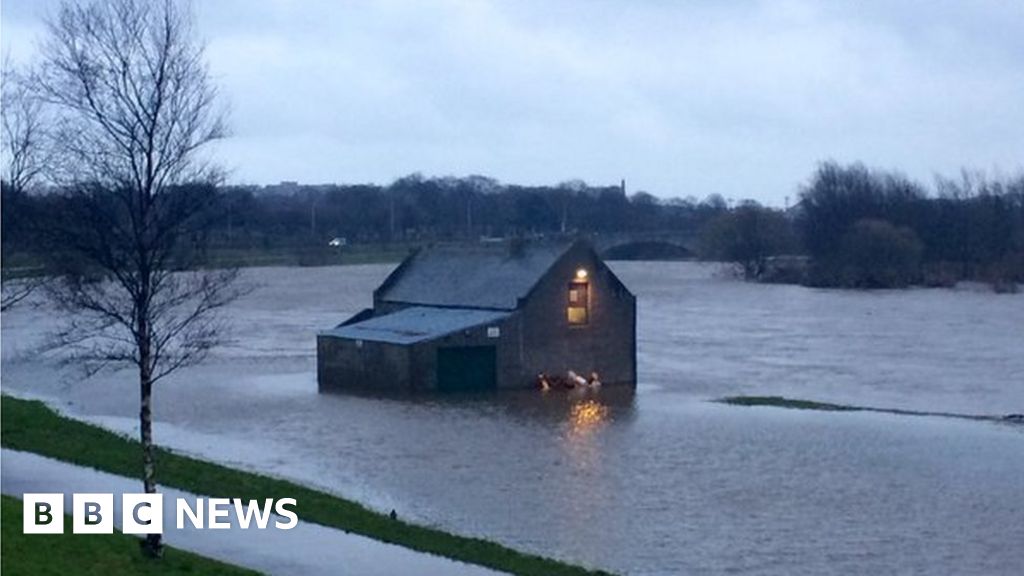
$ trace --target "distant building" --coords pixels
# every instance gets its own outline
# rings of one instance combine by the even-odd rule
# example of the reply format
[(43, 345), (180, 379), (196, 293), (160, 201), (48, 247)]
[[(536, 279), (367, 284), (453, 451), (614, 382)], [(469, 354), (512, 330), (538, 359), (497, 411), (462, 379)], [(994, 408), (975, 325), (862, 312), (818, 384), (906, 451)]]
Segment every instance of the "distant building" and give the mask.
[(297, 181), (282, 181), (278, 184), (265, 186), (263, 190), (264, 193), (281, 195), (286, 196), (292, 196), (299, 192), (302, 187)]
[(513, 242), (423, 248), (405, 260), (374, 293), (374, 307), (363, 311), (333, 329), (318, 334), (318, 382), (320, 391), (336, 389), (407, 390), (471, 390), (536, 386), (539, 373), (562, 377), (570, 370), (586, 376), (596, 372), (602, 384), (634, 384), (636, 379), (636, 299), (586, 242)]

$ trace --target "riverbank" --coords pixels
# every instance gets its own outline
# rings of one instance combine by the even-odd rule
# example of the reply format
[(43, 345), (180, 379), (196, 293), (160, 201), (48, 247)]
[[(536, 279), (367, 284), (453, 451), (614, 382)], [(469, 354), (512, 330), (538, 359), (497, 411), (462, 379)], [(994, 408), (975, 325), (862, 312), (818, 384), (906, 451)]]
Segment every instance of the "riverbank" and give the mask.
[[(213, 248), (208, 250), (204, 261), (207, 268), (294, 267), (360, 265), (367, 264), (388, 264), (401, 262), (417, 245), (402, 243), (390, 244), (371, 244), (340, 247), (322, 246), (302, 246), (265, 249), (245, 248)], [(32, 253), (16, 253), (4, 258), (3, 272), (5, 279), (31, 278), (46, 275), (45, 260)]]
[[(244, 500), (288, 497), (297, 499), (296, 511), (301, 521), (344, 530), (411, 549), (519, 575), (581, 576), (606, 574), (550, 559), (523, 553), (483, 539), (461, 536), (414, 524), (369, 509), (358, 503), (287, 481), (233, 469), (159, 448), (157, 456), (159, 482), (163, 485), (206, 496), (236, 497)], [(133, 477), (138, 473), (140, 449), (136, 441), (104, 429), (59, 415), (41, 402), (24, 400), (4, 395), (0, 404), (3, 447), (33, 453), (119, 475)]]

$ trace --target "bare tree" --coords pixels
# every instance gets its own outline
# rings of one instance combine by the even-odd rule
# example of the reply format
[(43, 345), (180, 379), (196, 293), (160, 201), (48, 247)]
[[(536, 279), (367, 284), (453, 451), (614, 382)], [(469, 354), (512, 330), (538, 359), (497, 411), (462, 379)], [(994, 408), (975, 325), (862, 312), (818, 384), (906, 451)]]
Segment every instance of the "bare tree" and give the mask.
[(790, 223), (782, 212), (761, 206), (754, 201), (744, 201), (741, 205), (709, 220), (700, 231), (698, 246), (702, 258), (739, 263), (742, 268), (746, 280), (761, 280), (767, 269), (770, 257), (787, 253), (795, 247), (796, 240)]
[(47, 162), (46, 134), (41, 101), (30, 91), (25, 80), (14, 68), (9, 59), (5, 57), (2, 70), (2, 95), (0, 99), (0, 116), (2, 120), (2, 148), (3, 172), (0, 176), (3, 200), (5, 206), (3, 221), (2, 258), (5, 262), (0, 278), (2, 285), (0, 300), (0, 311), (5, 311), (29, 296), (42, 282), (41, 275), (15, 278), (10, 268), (11, 252), (11, 239), (15, 227), (24, 230), (28, 223), (8, 217), (11, 213), (21, 213), (16, 209), (22, 202), (22, 196), (36, 184)]
[[(224, 136), (224, 122), (204, 59), (204, 47), (195, 40), (190, 12), (171, 0), (96, 0), (88, 4), (67, 0), (49, 23), (36, 82), (39, 92), (54, 107), (64, 201), (51, 237), (51, 251), (62, 280), (51, 283), (54, 301), (69, 314), (69, 322), (59, 338), (90, 371), (127, 363), (137, 368), (140, 390), (140, 433), (143, 455), (142, 477), (146, 493), (156, 492), (155, 455), (152, 433), (152, 394), (154, 384), (179, 368), (200, 361), (218, 341), (223, 327), (216, 312), (241, 293), (234, 270), (209, 271), (199, 267), (216, 194), (217, 169), (197, 156), (204, 146)], [(162, 551), (160, 535), (149, 535), (143, 544), (147, 552), (158, 557)]]
[(26, 191), (36, 182), (43, 170), (46, 160), (45, 132), (42, 114), (42, 101), (31, 92), (26, 81), (10, 62), (9, 58), (5, 57), (2, 70), (2, 96), (0, 102), (0, 116), (2, 116), (3, 145), (2, 152), (4, 164), (2, 178), (4, 185), (14, 192), (19, 193)]

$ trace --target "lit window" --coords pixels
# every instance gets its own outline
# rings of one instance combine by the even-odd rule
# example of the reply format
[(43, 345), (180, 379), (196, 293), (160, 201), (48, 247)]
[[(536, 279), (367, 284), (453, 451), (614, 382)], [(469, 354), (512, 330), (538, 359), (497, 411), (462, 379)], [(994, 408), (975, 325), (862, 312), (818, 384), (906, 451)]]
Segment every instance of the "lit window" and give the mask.
[(569, 285), (567, 311), (567, 318), (570, 325), (584, 325), (588, 323), (589, 319), (589, 285), (587, 281), (583, 279), (578, 279), (573, 281)]

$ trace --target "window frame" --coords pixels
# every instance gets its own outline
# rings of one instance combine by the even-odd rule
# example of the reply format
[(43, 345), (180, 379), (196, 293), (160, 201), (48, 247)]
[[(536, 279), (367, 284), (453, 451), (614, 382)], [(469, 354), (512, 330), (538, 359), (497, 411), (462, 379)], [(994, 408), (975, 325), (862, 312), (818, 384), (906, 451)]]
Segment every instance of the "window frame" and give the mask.
[[(591, 298), (590, 294), (591, 288), (589, 279), (582, 279), (574, 278), (569, 282), (566, 294), (566, 319), (570, 328), (582, 328), (590, 325), (591, 315)], [(582, 310), (582, 320), (573, 320), (573, 310)], [(582, 302), (572, 300), (574, 291), (578, 295), (582, 291)]]

